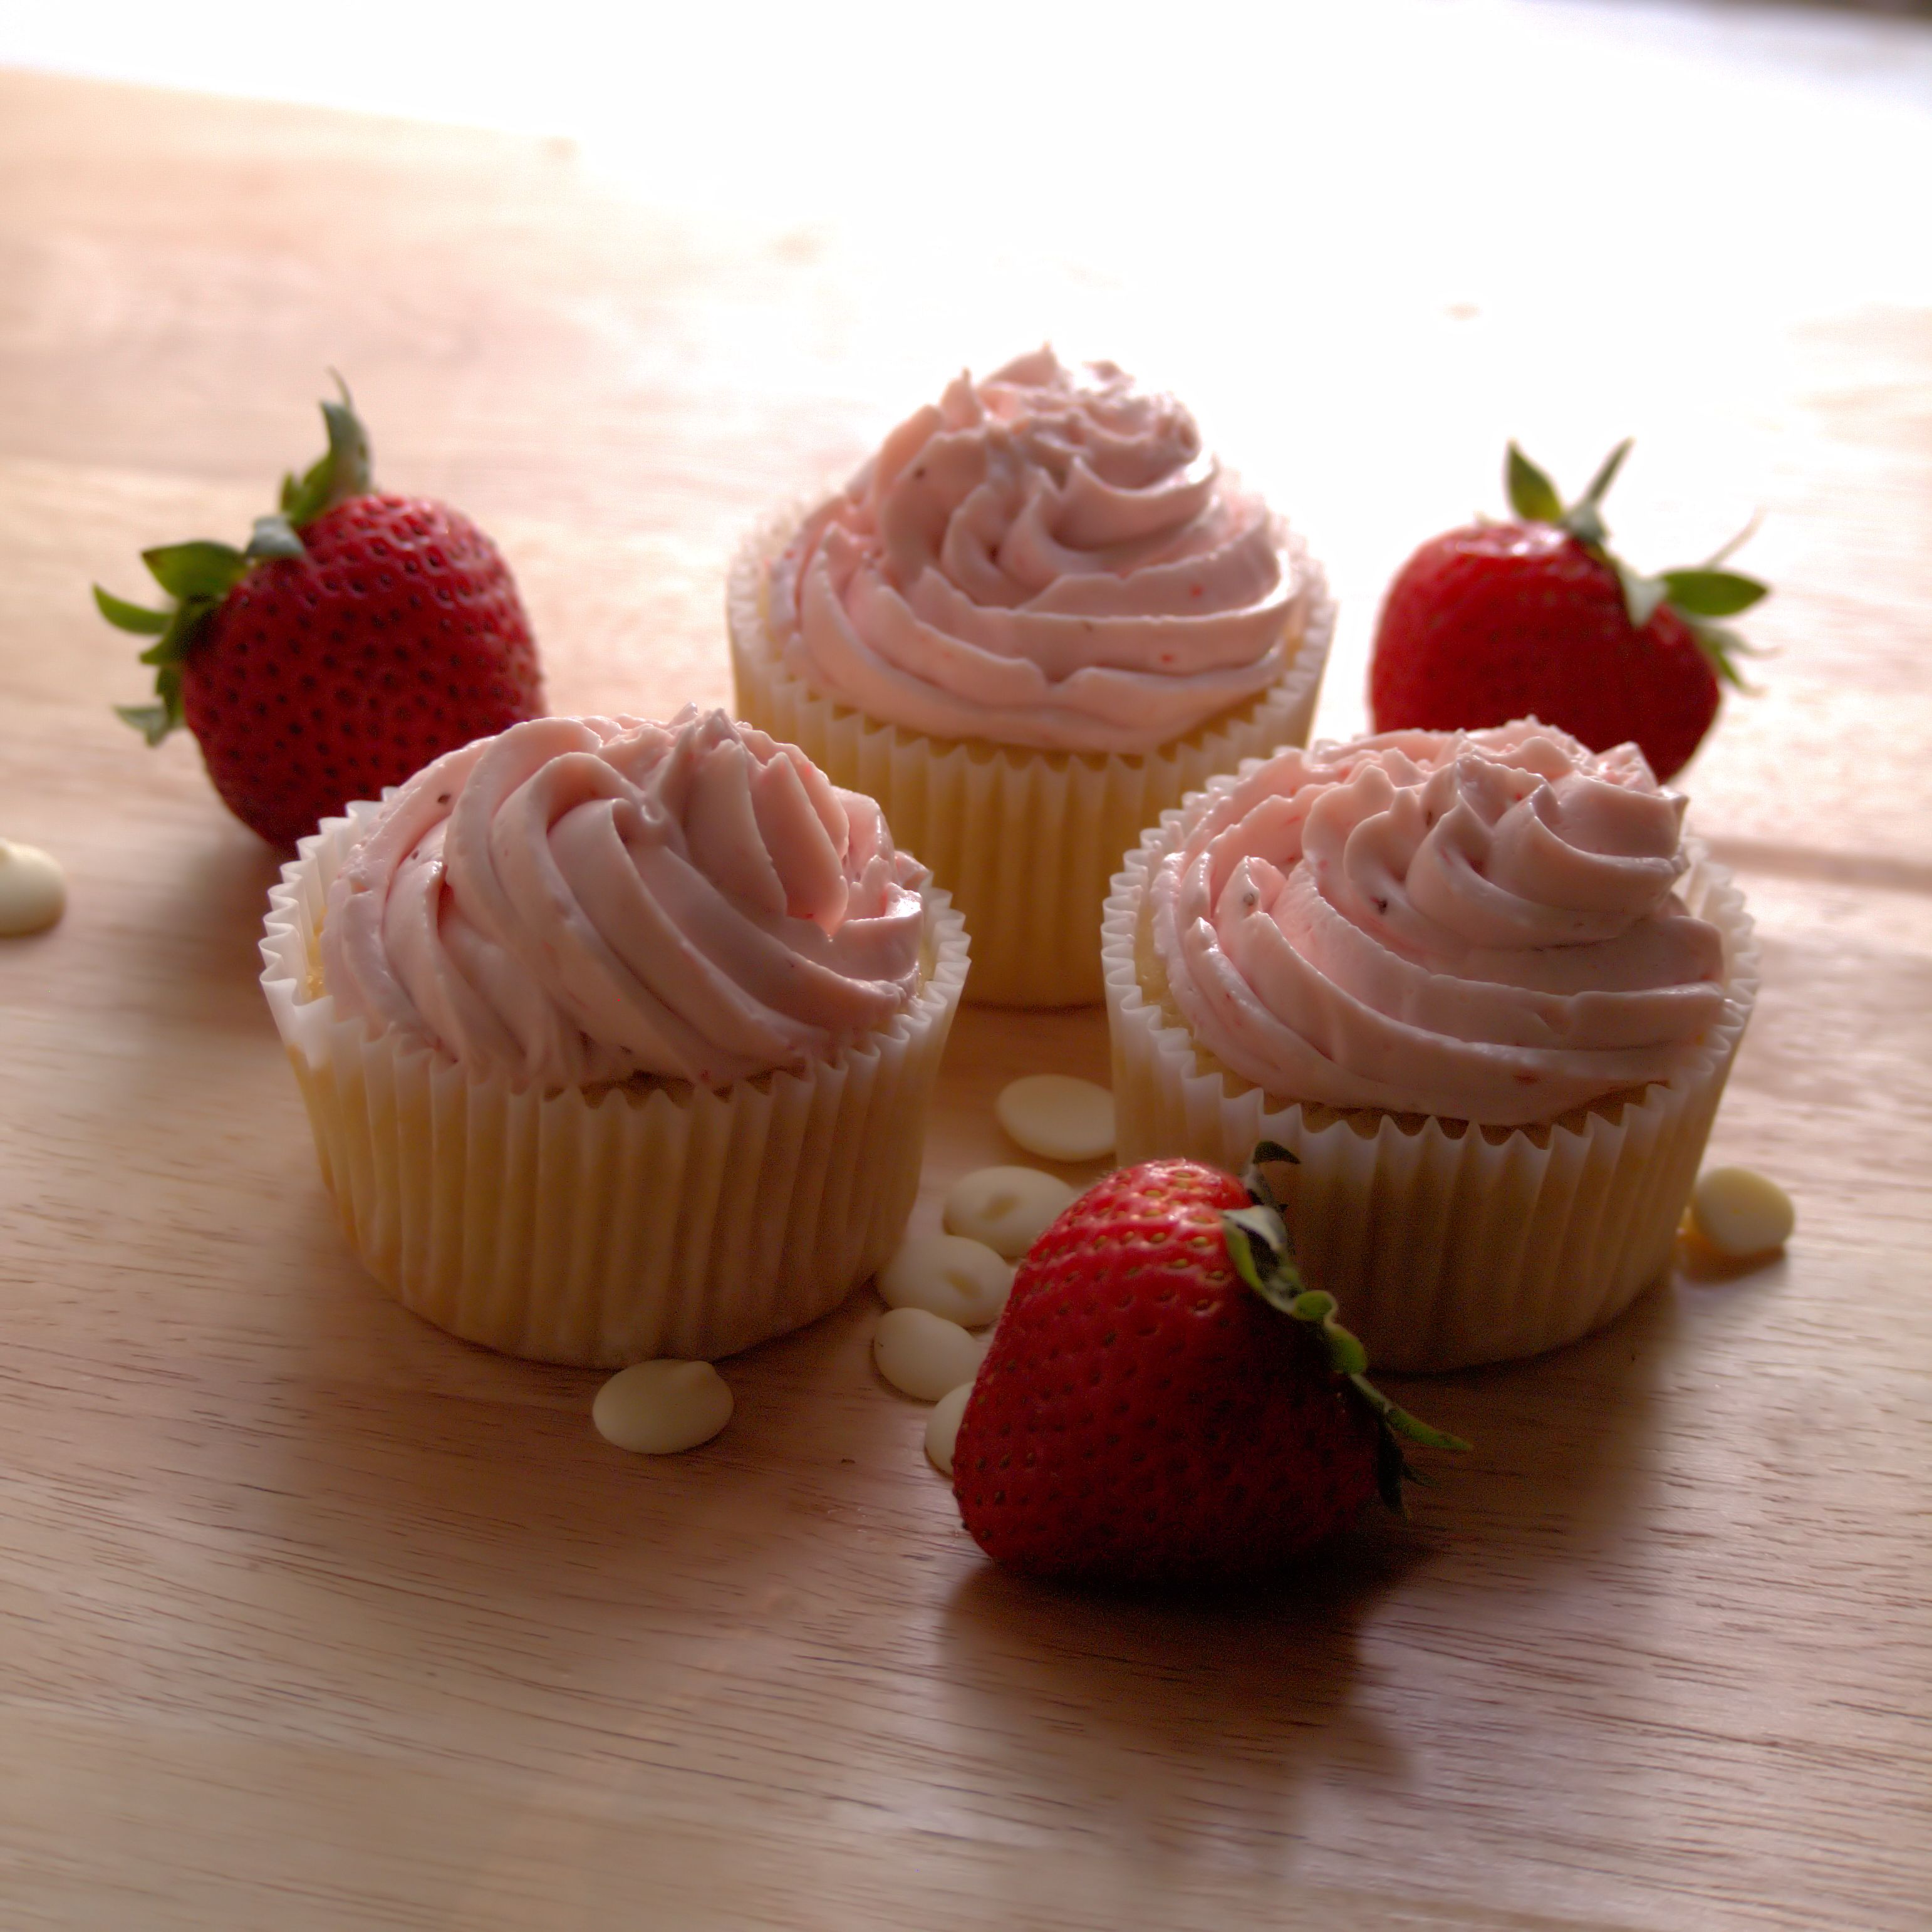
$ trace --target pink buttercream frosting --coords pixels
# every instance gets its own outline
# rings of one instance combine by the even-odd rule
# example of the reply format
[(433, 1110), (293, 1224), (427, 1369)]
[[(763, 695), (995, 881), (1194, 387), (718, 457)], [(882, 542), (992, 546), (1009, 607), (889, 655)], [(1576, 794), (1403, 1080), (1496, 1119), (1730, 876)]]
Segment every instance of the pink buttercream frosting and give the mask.
[(1413, 1112), (1505, 1126), (1541, 1121), (1606, 1094), (1670, 1077), (1720, 1015), (1726, 965), (1718, 928), (1688, 913), (1673, 889), (1689, 863), (1681, 847), (1683, 796), (1660, 789), (1634, 745), (1596, 754), (1562, 732), (1530, 722), (1466, 733), (1404, 732), (1277, 754), (1213, 800), (1148, 882), (1151, 937), (1176, 1004), (1198, 1042), (1235, 1072), (1281, 1099)]
[(532, 720), (447, 754), (419, 772), (388, 801), (331, 884), (320, 944), (324, 982), (344, 1012), (417, 1033), (472, 1068), (506, 1072), (516, 1085), (584, 1085), (653, 1074), (714, 1084), (806, 1062), (890, 1022), (916, 995), (923, 931), (922, 868), (895, 848), (877, 806), (834, 786), (799, 750), (724, 716), (688, 708), (667, 725), (620, 717)]
[(1152, 750), (1263, 691), (1282, 674), (1298, 645), (1305, 602), (1280, 521), (1220, 471), (1189, 412), (1172, 397), (1142, 389), (1108, 362), (1071, 370), (1042, 348), (976, 385), (966, 374), (896, 429), (845, 490), (808, 518), (770, 571), (767, 621), (788, 669), (823, 694), (920, 733), (1047, 749), (1130, 753)]

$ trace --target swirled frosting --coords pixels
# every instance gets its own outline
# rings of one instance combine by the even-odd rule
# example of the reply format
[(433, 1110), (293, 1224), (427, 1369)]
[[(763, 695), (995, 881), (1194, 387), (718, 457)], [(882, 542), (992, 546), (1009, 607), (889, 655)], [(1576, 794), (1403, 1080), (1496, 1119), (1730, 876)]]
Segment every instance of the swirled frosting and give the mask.
[(923, 929), (922, 868), (895, 849), (877, 806), (834, 786), (800, 751), (724, 716), (688, 708), (667, 725), (620, 717), (532, 720), (446, 755), (416, 776), (388, 802), (332, 882), (320, 943), (324, 983), (344, 1012), (420, 1034), (472, 1068), (504, 1070), (517, 1086), (587, 1084), (654, 1074), (713, 1084), (806, 1062), (891, 1020), (915, 995)]
[(770, 572), (767, 623), (790, 670), (822, 694), (920, 733), (1042, 748), (1127, 753), (1150, 750), (1262, 691), (1282, 674), (1299, 644), (1305, 603), (1280, 522), (1222, 472), (1188, 412), (1172, 397), (1142, 389), (1108, 362), (1071, 371), (1045, 348), (1012, 362), (977, 386), (965, 374), (895, 430), (846, 490), (808, 518)]
[(1418, 1112), (1504, 1126), (1538, 1122), (1613, 1092), (1667, 1078), (1720, 1013), (1726, 967), (1719, 930), (1688, 913), (1673, 889), (1688, 862), (1680, 847), (1684, 798), (1660, 788), (1634, 745), (1596, 754), (1566, 735), (1532, 721), (1468, 733), (1404, 732), (1279, 754), (1215, 799), (1148, 881), (1150, 934), (1174, 1002), (1198, 1042), (1234, 1072), (1280, 1098)]

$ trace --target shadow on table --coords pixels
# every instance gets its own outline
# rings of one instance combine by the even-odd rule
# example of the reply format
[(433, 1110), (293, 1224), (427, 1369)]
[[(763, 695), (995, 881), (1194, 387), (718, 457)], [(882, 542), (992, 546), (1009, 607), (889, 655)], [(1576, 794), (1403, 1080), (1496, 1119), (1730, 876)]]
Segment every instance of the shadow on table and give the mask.
[(1399, 1784), (1404, 1778), (1405, 1742), (1357, 1695), (1362, 1629), (1428, 1555), (1427, 1540), (1408, 1526), (1377, 1525), (1328, 1561), (1276, 1583), (1202, 1600), (1116, 1594), (1013, 1577), (986, 1563), (968, 1573), (944, 1605), (943, 1694), (957, 1730), (999, 1756), (988, 1789), (1060, 1792), (1078, 1813), (1107, 1817), (1124, 1841), (1178, 1852), (1197, 1837), (1258, 1838), (1292, 1831), (1295, 1790), (1309, 1774)]
[(837, 1594), (870, 1568), (887, 1597), (911, 1598), (922, 1581), (904, 1564), (902, 1531), (915, 1504), (926, 1515), (925, 1484), (908, 1499), (904, 1472), (931, 1476), (916, 1445), (925, 1413), (874, 1382), (868, 1342), (878, 1304), (863, 1289), (815, 1324), (719, 1365), (736, 1399), (733, 1420), (716, 1441), (682, 1456), (629, 1456), (596, 1436), (590, 1408), (604, 1373), (517, 1360), (452, 1338), (395, 1305), (351, 1256), (319, 1183), (300, 1215), (304, 1239), (281, 1296), (291, 1370), (277, 1390), (278, 1453), (256, 1504), (338, 1575), (394, 1584), (406, 1594), (385, 1604), (386, 1618), (419, 1606), (421, 1640), (434, 1647), (444, 1604), (460, 1602), (478, 1620), (526, 1618), (555, 1627), (557, 1654), (634, 1635), (654, 1618), (703, 1630), (745, 1612), (777, 1618), (794, 1598)]
[(269, 891), (292, 853), (273, 849), (238, 825), (220, 821), (211, 836), (198, 815), (184, 826), (182, 848), (164, 855), (136, 886), (118, 896), (115, 915), (123, 927), (119, 956), (128, 1006), (171, 1030), (187, 1025), (226, 1033), (250, 1029), (272, 1040), (273, 1028), (258, 983), (262, 966), (259, 949)]
[(814, 1328), (727, 1364), (738, 1412), (718, 1442), (686, 1457), (626, 1457), (597, 1441), (588, 1420), (596, 1375), (512, 1362), (452, 1341), (391, 1305), (344, 1252), (319, 1191), (298, 1218), (309, 1253), (291, 1272), (274, 1449), (238, 1499), (306, 1581), (297, 1618), (379, 1665), (394, 1685), (387, 1725), (446, 1743), (484, 1734), (493, 1711), (565, 1766), (592, 1746), (634, 1770), (659, 1762), (756, 1780), (740, 1748), (771, 1698), (808, 1717), (809, 1803), (889, 1814), (910, 1802), (904, 1766), (936, 1751), (947, 1774), (916, 1801), (928, 1826), (973, 1835), (1034, 1832), (1058, 1799), (1120, 1840), (1175, 1856), (1230, 1845), (1273, 1869), (1299, 1836), (1337, 1829), (1337, 1806), (1396, 1803), (1453, 1777), (1463, 1732), (1493, 1696), (1498, 1662), (1562, 1637), (1565, 1592), (1618, 1602), (1633, 1541), (1658, 1502), (1672, 1375), (1685, 1348), (1678, 1290), (1648, 1296), (1606, 1333), (1538, 1361), (1388, 1384), (1407, 1406), (1474, 1442), (1469, 1456), (1420, 1455), (1438, 1483), (1416, 1493), (1410, 1522), (1375, 1518), (1318, 1570), (1210, 1600), (1150, 1598), (1045, 1586), (1008, 1576), (978, 1558), (917, 1448), (925, 1412), (878, 1384), (867, 1362), (874, 1302), (863, 1292)]
[[(1310, 1784), (1398, 1793), (1426, 1774), (1415, 1757), (1440, 1758), (1444, 1741), (1412, 1738), (1408, 1720), (1439, 1701), (1521, 1618), (1534, 1622), (1539, 1596), (1570, 1587), (1615, 1552), (1655, 1492), (1662, 1382), (1676, 1349), (1677, 1306), (1669, 1290), (1648, 1295), (1606, 1333), (1536, 1361), (1434, 1378), (1382, 1378), (1407, 1406), (1473, 1442), (1468, 1456), (1414, 1453), (1435, 1484), (1414, 1492), (1409, 1522), (1372, 1517), (1330, 1562), (1268, 1588), (1210, 1601), (1141, 1598), (1028, 1582), (984, 1564), (958, 1585), (944, 1608), (945, 1674), (954, 1717), (1006, 1756), (1000, 1775), (1100, 1804), (1126, 1836), (1181, 1850), (1198, 1836), (1262, 1844), (1292, 1836)], [(1402, 1684), (1412, 1668), (1429, 1690)]]
[[(300, 1489), (349, 1504), (370, 1535), (384, 1516), (445, 1518), (453, 1532), (473, 1519), (535, 1556), (636, 1524), (635, 1511), (668, 1520), (702, 1494), (709, 1538), (731, 1534), (729, 1492), (818, 1484), (833, 1514), (865, 1487), (874, 1456), (897, 1457), (907, 1417), (923, 1413), (887, 1391), (863, 1366), (873, 1300), (864, 1290), (813, 1328), (738, 1358), (725, 1371), (740, 1395), (736, 1418), (716, 1444), (682, 1458), (627, 1458), (597, 1441), (588, 1419), (598, 1374), (518, 1362), (454, 1340), (394, 1306), (350, 1256), (319, 1182), (290, 1207), (286, 1341), (298, 1366), (278, 1398)], [(1648, 1484), (1660, 1382), (1676, 1346), (1676, 1290), (1648, 1294), (1609, 1330), (1538, 1360), (1436, 1377), (1378, 1378), (1399, 1400), (1474, 1444), (1469, 1456), (1411, 1452), (1434, 1486), (1413, 1492), (1414, 1522), (1377, 1530), (1336, 1576), (1258, 1595), (1240, 1612), (1264, 1628), (1298, 1616), (1322, 1589), (1364, 1602), (1441, 1552), (1475, 1549), (1528, 1580), (1540, 1564), (1574, 1561), (1614, 1541)], [(1108, 1613), (1178, 1628), (1207, 1610), (1118, 1599)]]

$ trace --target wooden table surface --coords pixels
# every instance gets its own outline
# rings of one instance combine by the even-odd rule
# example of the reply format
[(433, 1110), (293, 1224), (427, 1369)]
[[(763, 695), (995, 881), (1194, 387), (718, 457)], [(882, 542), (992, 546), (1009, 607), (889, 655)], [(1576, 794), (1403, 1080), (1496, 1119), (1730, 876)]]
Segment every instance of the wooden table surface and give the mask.
[[(57, 853), (71, 878), (64, 922), (0, 955), (0, 1924), (67, 1928), (1246, 1927), (1922, 1928), (1932, 1923), (1932, 314), (1887, 281), (1725, 277), (1587, 302), (1484, 270), (1347, 301), (1288, 299), (1299, 272), (1183, 295), (1121, 251), (994, 252), (952, 281), (856, 228), (681, 216), (598, 176), (567, 146), (0, 72), (0, 832)], [(311, 455), (325, 364), (352, 378), (388, 485), (448, 495), (495, 532), (521, 579), (562, 710), (724, 700), (722, 569), (735, 533), (768, 500), (847, 464), (964, 361), (982, 368), (1045, 332), (1169, 381), (1330, 559), (1346, 613), (1320, 725), (1354, 730), (1377, 592), (1413, 542), (1496, 500), (1501, 444), (1514, 433), (1574, 486), (1617, 435), (1637, 434), (1618, 530), (1652, 563), (1696, 555), (1763, 504), (1750, 562), (1780, 586), (1753, 628), (1778, 653), (1685, 776), (1696, 821), (1742, 875), (1765, 944), (1765, 988), (1713, 1144), (1789, 1184), (1800, 1226), (1784, 1259), (1726, 1279), (1680, 1274), (1606, 1334), (1541, 1361), (1438, 1380), (1411, 1399), (1477, 1442), (1402, 1525), (1375, 1523), (1320, 1577), (1215, 1606), (1153, 1605), (1018, 1584), (981, 1562), (920, 1450), (926, 1414), (871, 1374), (872, 1297), (728, 1366), (737, 1417), (711, 1448), (676, 1460), (626, 1458), (590, 1429), (595, 1377), (501, 1360), (448, 1340), (389, 1304), (347, 1254), (320, 1187), (300, 1104), (256, 987), (256, 933), (276, 859), (219, 808), (186, 741), (149, 754), (107, 709), (141, 694), (133, 647), (92, 616), (88, 582), (136, 593), (144, 543), (244, 532), (283, 466)], [(952, 1175), (1003, 1154), (989, 1099), (1020, 1068), (1104, 1071), (1096, 1016), (965, 1015), (955, 1036), (920, 1219)]]

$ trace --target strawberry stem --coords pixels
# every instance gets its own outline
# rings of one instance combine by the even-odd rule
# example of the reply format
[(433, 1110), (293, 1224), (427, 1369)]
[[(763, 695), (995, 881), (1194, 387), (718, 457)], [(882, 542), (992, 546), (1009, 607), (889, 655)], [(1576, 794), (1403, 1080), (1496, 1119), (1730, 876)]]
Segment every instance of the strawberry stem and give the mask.
[(1599, 506), (1633, 446), (1634, 438), (1625, 438), (1607, 455), (1587, 488), (1580, 503), (1594, 508)]
[(332, 370), (340, 392), (340, 400), (320, 404), (328, 438), (328, 449), (298, 481), (291, 474), (284, 478), (280, 509), (288, 525), (297, 532), (337, 503), (369, 492), (373, 487), (370, 448), (366, 430), (355, 412), (350, 392), (339, 374)]
[(123, 632), (157, 638), (140, 660), (156, 669), (155, 703), (115, 707), (116, 714), (155, 746), (184, 722), (182, 667), (210, 616), (251, 568), (268, 560), (301, 558), (305, 553), (300, 530), (336, 504), (369, 493), (372, 487), (369, 440), (342, 377), (332, 369), (340, 400), (321, 403), (328, 448), (301, 478), (284, 476), (278, 511), (256, 519), (246, 550), (206, 539), (149, 548), (142, 554), (150, 573), (174, 602), (166, 609), (155, 610), (128, 602), (95, 585), (93, 596), (102, 617)]
[(294, 558), (306, 554), (301, 536), (284, 514), (277, 512), (257, 518), (254, 521), (250, 540), (244, 554), (251, 562), (272, 557)]
[(1300, 1272), (1282, 1207), (1262, 1169), (1267, 1164), (1299, 1162), (1291, 1150), (1265, 1140), (1257, 1144), (1244, 1178), (1251, 1205), (1222, 1211), (1220, 1217), (1228, 1257), (1239, 1277), (1270, 1306), (1313, 1329), (1322, 1343), (1330, 1370), (1374, 1416), (1378, 1432), (1378, 1479), (1382, 1498), (1396, 1514), (1406, 1514), (1401, 1493), (1404, 1480), (1420, 1480), (1405, 1462), (1397, 1436), (1436, 1449), (1467, 1450), (1466, 1441), (1422, 1422), (1379, 1391), (1367, 1379), (1368, 1355), (1360, 1339), (1340, 1322), (1336, 1299), (1324, 1290), (1307, 1288)]
[(1715, 569), (1724, 563), (1755, 534), (1762, 522), (1763, 512), (1761, 508), (1755, 510), (1744, 526), (1707, 560), (1703, 567), (1708, 569)]
[(1734, 656), (1754, 654), (1744, 639), (1708, 621), (1742, 613), (1770, 594), (1767, 584), (1720, 566), (1757, 529), (1762, 515), (1755, 513), (1746, 527), (1699, 568), (1674, 569), (1648, 576), (1634, 569), (1608, 550), (1608, 530), (1600, 513), (1601, 502), (1634, 445), (1627, 437), (1606, 456), (1580, 499), (1565, 509), (1549, 476), (1528, 459), (1513, 441), (1507, 446), (1506, 488), (1513, 509), (1524, 520), (1551, 524), (1564, 530), (1615, 572), (1632, 630), (1643, 631), (1660, 608), (1668, 605), (1687, 625), (1718, 679), (1742, 691), (1750, 691), (1732, 661)]
[(112, 595), (98, 586), (93, 586), (93, 595), (100, 614), (111, 624), (124, 631), (136, 634), (158, 634), (168, 629), (172, 614), (168, 610), (155, 610), (130, 603)]
[(1561, 498), (1549, 476), (1532, 463), (1513, 440), (1508, 446), (1506, 464), (1506, 492), (1512, 508), (1525, 521), (1561, 524), (1564, 512)]

